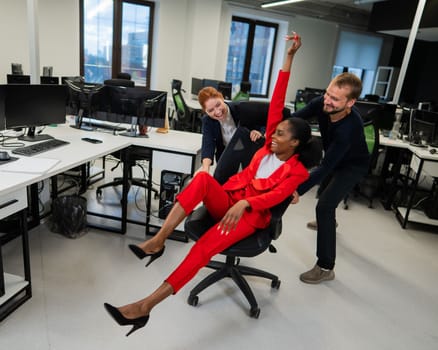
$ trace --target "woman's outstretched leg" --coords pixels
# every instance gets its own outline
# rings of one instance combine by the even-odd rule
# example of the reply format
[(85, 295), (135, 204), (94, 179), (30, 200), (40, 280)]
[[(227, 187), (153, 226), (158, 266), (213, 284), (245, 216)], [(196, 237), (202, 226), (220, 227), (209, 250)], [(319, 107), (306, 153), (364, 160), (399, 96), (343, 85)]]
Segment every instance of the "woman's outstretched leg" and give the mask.
[(133, 319), (144, 316), (149, 315), (153, 307), (174, 293), (172, 286), (168, 282), (163, 282), (153, 293), (146, 297), (136, 302), (119, 307), (118, 309), (122, 314), (124, 316), (129, 319)]
[(125, 335), (127, 336), (146, 325), (149, 320), (149, 315), (153, 307), (162, 301), (170, 295), (173, 294), (173, 288), (169, 283), (165, 282), (151, 294), (145, 298), (134, 303), (117, 308), (107, 303), (104, 304), (105, 309), (118, 324), (122, 326), (131, 325), (132, 329)]
[[(149, 254), (160, 252), (164, 246), (164, 242), (175, 229), (183, 220), (200, 202), (204, 202), (208, 206), (210, 214), (219, 220), (226, 212), (230, 205), (228, 196), (219, 183), (209, 174), (205, 172), (199, 172), (192, 180), (177, 196), (176, 201), (159, 231), (151, 238), (137, 245), (144, 253)], [(141, 257), (141, 252), (136, 256)], [(134, 249), (130, 247), (133, 251)]]

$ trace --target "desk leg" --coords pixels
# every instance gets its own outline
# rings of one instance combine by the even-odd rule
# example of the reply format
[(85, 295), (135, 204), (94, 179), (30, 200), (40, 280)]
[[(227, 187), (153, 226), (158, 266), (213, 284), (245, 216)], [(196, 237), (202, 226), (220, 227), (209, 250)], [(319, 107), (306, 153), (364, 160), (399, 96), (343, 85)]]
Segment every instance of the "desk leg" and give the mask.
[(147, 185), (147, 189), (146, 214), (146, 224), (145, 222), (146, 228), (146, 235), (148, 235), (151, 233), (150, 230), (150, 225), (151, 208), (152, 188), (152, 160), (153, 156), (148, 162), (148, 174)]
[(5, 293), (5, 287), (4, 274), (3, 265), (2, 250), (2, 246), (0, 242), (0, 297), (4, 295)]
[(411, 209), (414, 202), (414, 199), (417, 187), (420, 177), (421, 174), (424, 161), (423, 159), (420, 159), (419, 167), (418, 167), (416, 175), (414, 182), (412, 186), (411, 194), (409, 198), (404, 218), (402, 218), (400, 214), (398, 214), (402, 219), (401, 224), (403, 229), (404, 228), (405, 229), (408, 222), (409, 214)]
[(20, 225), (20, 230), (22, 233), (22, 249), (23, 255), (24, 277), (27, 282), (28, 280), (28, 286), (26, 287), (27, 293), (26, 293), (28, 298), (32, 297), (31, 284), (31, 279), (30, 258), (29, 241), (28, 236), (27, 219), (26, 221), (27, 215), (27, 210), (22, 210), (21, 214)]
[(127, 228), (127, 210), (128, 202), (129, 180), (129, 175), (130, 169), (129, 164), (129, 155), (130, 151), (129, 148), (121, 150), (121, 158), (123, 161), (123, 181), (122, 188), (121, 211), (121, 233), (125, 235)]

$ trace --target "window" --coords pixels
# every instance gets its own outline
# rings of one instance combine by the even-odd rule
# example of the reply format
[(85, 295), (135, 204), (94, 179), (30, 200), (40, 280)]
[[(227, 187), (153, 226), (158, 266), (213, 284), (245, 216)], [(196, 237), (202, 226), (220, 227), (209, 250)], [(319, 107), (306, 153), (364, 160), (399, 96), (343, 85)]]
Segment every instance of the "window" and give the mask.
[(251, 88), (250, 92), (252, 96), (268, 97), (270, 80), (275, 44), (278, 28), (277, 24), (233, 16), (232, 20), (227, 62), (226, 81), (233, 83), (233, 91), (237, 91), (240, 85), (241, 81), (251, 81)]
[(362, 95), (374, 93), (372, 91), (372, 85), (377, 67), (383, 40), (381, 37), (358, 33), (345, 31), (341, 31), (339, 41), (335, 63), (332, 73), (332, 77), (342, 72), (352, 72), (362, 79), (363, 88), (362, 91)]
[(106, 79), (117, 76), (119, 72), (129, 73), (137, 85), (150, 86), (151, 56), (154, 3), (142, 0), (81, 0), (81, 73), (87, 82), (101, 83)]

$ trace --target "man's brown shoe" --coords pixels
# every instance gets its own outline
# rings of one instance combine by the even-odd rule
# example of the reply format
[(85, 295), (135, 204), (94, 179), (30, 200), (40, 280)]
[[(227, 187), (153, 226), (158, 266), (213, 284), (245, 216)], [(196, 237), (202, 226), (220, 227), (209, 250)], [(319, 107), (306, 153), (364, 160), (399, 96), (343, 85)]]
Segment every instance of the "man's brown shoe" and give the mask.
[[(316, 220), (314, 221), (308, 222), (307, 224), (307, 228), (311, 229), (316, 231), (317, 229), (317, 222)], [(336, 221), (336, 228), (338, 227), (338, 223)]]
[(300, 275), (300, 280), (305, 283), (314, 284), (318, 284), (324, 281), (327, 281), (332, 280), (335, 278), (335, 274), (333, 270), (329, 270), (323, 269), (316, 264), (312, 269)]

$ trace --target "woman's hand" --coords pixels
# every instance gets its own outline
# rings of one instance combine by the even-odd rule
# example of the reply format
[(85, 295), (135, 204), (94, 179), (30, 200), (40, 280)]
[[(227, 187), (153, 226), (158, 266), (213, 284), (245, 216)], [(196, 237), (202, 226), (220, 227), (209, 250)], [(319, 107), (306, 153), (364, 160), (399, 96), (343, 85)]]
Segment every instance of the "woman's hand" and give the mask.
[(294, 191), (293, 196), (292, 194), (292, 199), (291, 203), (293, 204), (297, 204), (299, 201), (300, 196), (299, 195), (297, 191)]
[(250, 137), (251, 141), (255, 142), (256, 141), (262, 137), (263, 137), (263, 135), (260, 131), (256, 130), (251, 130), (250, 135)]
[(240, 200), (230, 208), (228, 210), (218, 225), (218, 229), (222, 231), (221, 234), (229, 235), (230, 231), (236, 228), (238, 223), (246, 209), (250, 206), (247, 200)]
[(292, 34), (290, 35), (286, 35), (285, 39), (287, 40), (285, 41), (292, 41), (292, 43), (290, 47), (288, 48), (287, 53), (289, 55), (294, 55), (298, 50), (301, 46), (301, 38), (296, 32), (292, 32)]

